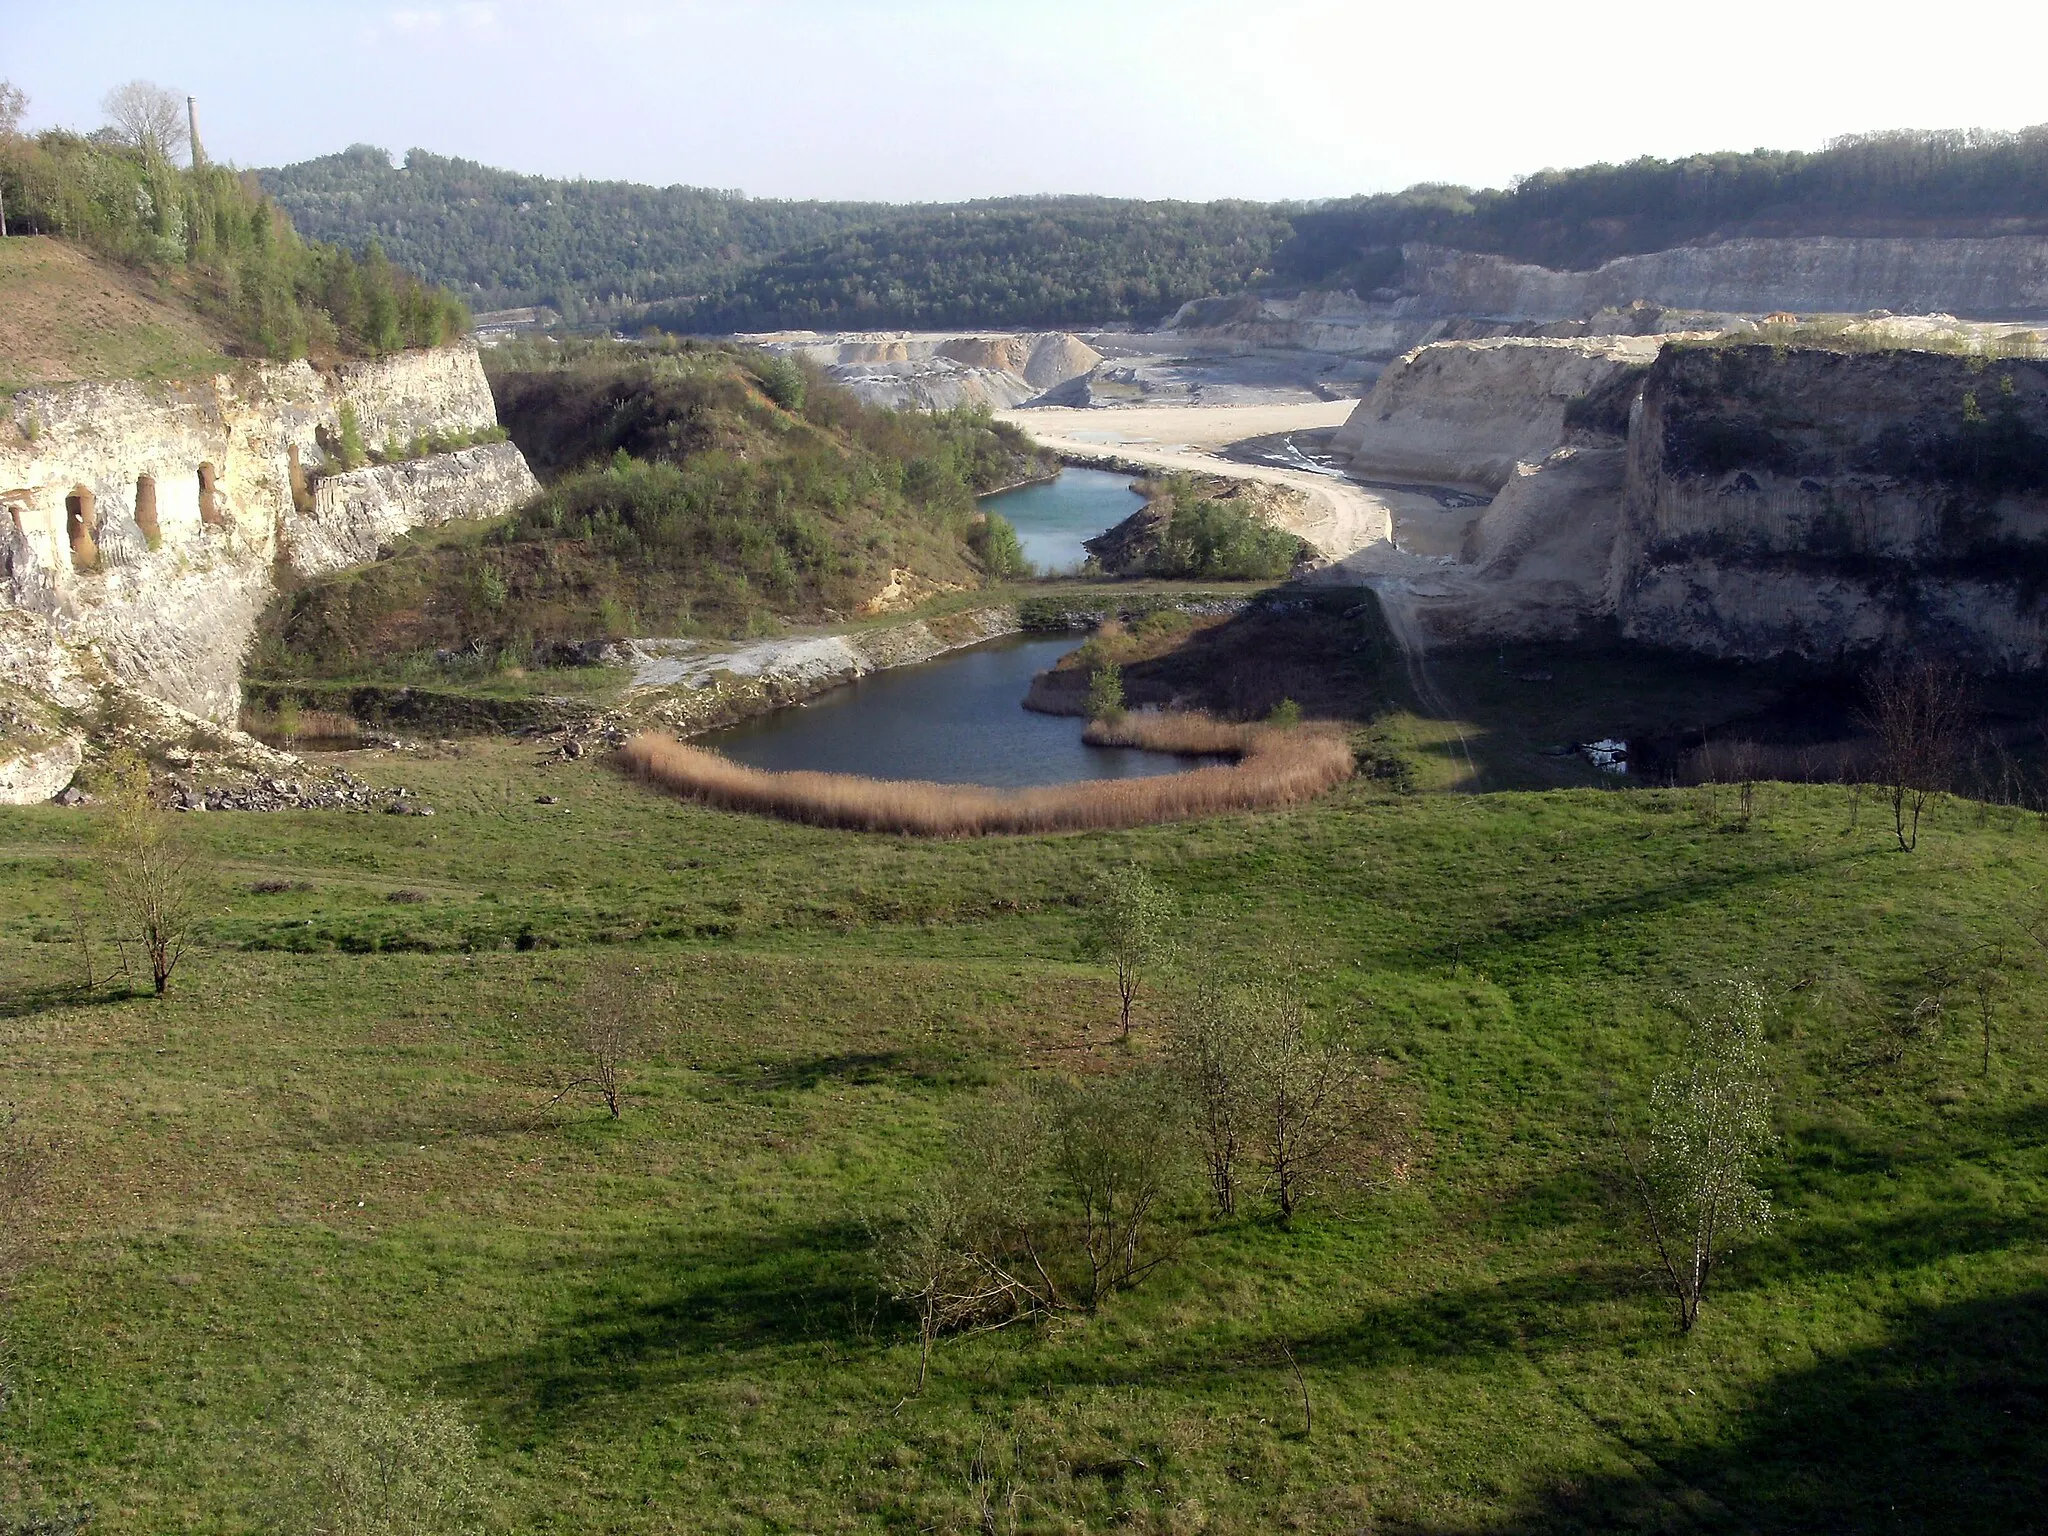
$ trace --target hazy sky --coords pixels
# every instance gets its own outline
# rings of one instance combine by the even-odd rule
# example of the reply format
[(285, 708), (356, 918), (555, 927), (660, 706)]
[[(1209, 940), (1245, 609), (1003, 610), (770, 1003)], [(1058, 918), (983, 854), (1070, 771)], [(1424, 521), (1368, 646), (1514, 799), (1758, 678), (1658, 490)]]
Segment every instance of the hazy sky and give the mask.
[(2048, 4), (1984, 0), (1949, 7), (1799, 0), (1632, 1), (1524, 0), (1514, 4), (1357, 0), (648, 0), (571, 4), (547, 0), (326, 4), (277, 0), (0, 0), (0, 73), (30, 92), (30, 125), (96, 126), (107, 89), (137, 75), (198, 95), (208, 152), (244, 165), (274, 165), (369, 141), (401, 154), (412, 145), (526, 171), (741, 188), (755, 195), (931, 200), (1044, 191), (1184, 197), (1319, 197), (1445, 180), (1492, 185), (1541, 167), (1722, 148), (1816, 147), (1833, 135), (1888, 126), (2014, 128), (2048, 118)]

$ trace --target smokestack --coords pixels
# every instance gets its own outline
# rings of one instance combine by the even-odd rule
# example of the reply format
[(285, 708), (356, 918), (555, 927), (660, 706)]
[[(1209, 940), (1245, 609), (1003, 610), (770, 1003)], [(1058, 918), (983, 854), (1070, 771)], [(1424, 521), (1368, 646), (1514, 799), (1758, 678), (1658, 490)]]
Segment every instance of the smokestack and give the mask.
[(197, 122), (196, 97), (188, 95), (187, 102), (190, 151), (192, 168), (197, 169), (204, 163), (204, 156)]

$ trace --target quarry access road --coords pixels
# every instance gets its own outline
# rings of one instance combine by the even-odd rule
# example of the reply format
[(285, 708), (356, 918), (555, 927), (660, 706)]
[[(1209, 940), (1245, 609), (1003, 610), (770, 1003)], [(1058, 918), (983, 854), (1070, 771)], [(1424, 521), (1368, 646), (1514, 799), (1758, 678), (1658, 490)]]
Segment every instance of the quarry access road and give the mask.
[(1387, 494), (1312, 471), (1241, 463), (1223, 457), (1215, 450), (1253, 438), (1341, 425), (1358, 402), (1339, 400), (1280, 405), (1101, 408), (1038, 407), (997, 411), (997, 419), (1017, 425), (1048, 451), (1075, 459), (1111, 459), (1145, 467), (1213, 474), (1286, 486), (1309, 497), (1304, 513), (1284, 525), (1334, 564), (1392, 536), (1395, 511)]

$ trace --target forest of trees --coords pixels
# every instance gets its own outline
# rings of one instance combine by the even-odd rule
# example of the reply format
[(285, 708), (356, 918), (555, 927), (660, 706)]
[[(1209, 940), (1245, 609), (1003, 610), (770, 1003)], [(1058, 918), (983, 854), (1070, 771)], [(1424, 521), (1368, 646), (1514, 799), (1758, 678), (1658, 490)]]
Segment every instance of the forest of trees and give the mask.
[(264, 174), (265, 184), (311, 236), (354, 244), (375, 237), (394, 260), (467, 293), (480, 307), (549, 302), (572, 320), (706, 332), (787, 328), (1083, 325), (1159, 321), (1185, 300), (1261, 286), (1398, 286), (1402, 244), (1418, 240), (1568, 268), (1688, 242), (1746, 234), (1982, 234), (2048, 230), (2048, 127), (2016, 133), (1899, 131), (1838, 140), (1819, 152), (1755, 150), (1537, 172), (1502, 190), (1435, 185), (1316, 204), (1174, 203), (1079, 197), (1012, 198), (967, 204), (902, 206), (751, 199), (727, 191), (527, 177), (413, 150), (399, 169), (382, 150), (364, 147)]
[[(315, 353), (372, 354), (451, 341), (468, 332), (467, 306), (446, 290), (423, 282), (386, 258), (374, 237), (351, 248), (301, 239), (289, 217), (246, 176), (214, 164), (176, 165), (170, 152), (182, 146), (182, 101), (140, 80), (122, 90), (155, 111), (86, 135), (54, 129), (30, 137), (0, 130), (0, 189), (10, 234), (53, 234), (77, 241), (105, 256), (157, 274), (177, 293), (222, 325), (244, 352), (282, 360)], [(171, 145), (158, 119), (176, 124), (179, 142)], [(122, 95), (109, 96), (110, 113)]]

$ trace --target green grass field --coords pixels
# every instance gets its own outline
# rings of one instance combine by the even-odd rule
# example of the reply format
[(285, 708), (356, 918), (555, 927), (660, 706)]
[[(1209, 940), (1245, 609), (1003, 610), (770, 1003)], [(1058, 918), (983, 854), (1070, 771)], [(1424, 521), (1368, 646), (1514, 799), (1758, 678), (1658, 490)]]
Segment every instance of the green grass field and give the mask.
[[(1894, 852), (1878, 809), (1837, 789), (1765, 786), (1745, 828), (1730, 790), (1396, 795), (1364, 778), (1312, 809), (1115, 834), (932, 844), (721, 816), (660, 798), (587, 761), (540, 768), (529, 748), (493, 741), (427, 761), (364, 758), (356, 771), (419, 788), (437, 816), (216, 815), (188, 822), (220, 871), (205, 936), (166, 997), (69, 1003), (68, 900), (87, 812), (0, 812), (0, 1094), (57, 1156), (12, 1327), (18, 1394), (0, 1414), (0, 1494), (16, 1511), (91, 1502), (95, 1532), (261, 1531), (304, 1466), (286, 1430), (305, 1395), (352, 1369), (413, 1400), (435, 1394), (478, 1428), (493, 1528), (511, 1531), (2013, 1531), (2037, 1524), (2048, 1475), (2048, 981), (2014, 925), (2041, 905), (2048, 831), (2034, 815), (1945, 803), (1913, 857)], [(869, 1228), (901, 1207), (977, 1094), (1024, 1073), (1119, 1070), (1154, 1053), (1174, 985), (1144, 995), (1132, 1047), (1111, 1044), (1116, 998), (1104, 972), (1080, 959), (1081, 903), (1096, 871), (1135, 859), (1178, 895), (1187, 950), (1250, 970), (1305, 953), (1321, 1017), (1385, 1058), (1406, 1126), (1398, 1173), (1345, 1208), (1213, 1224), (1189, 1189), (1179, 1257), (1097, 1314), (942, 1344), (921, 1397), (913, 1322), (879, 1295)], [(1783, 1137), (1767, 1173), (1777, 1223), (1732, 1260), (1696, 1334), (1678, 1335), (1616, 1186), (1608, 1114), (1630, 1119), (1680, 1039), (1671, 1001), (1744, 966), (1785, 993), (1773, 1038)], [(586, 1097), (549, 1105), (563, 1061), (546, 1032), (587, 974), (632, 967), (676, 997), (616, 1124)], [(2012, 945), (1988, 1076), (1964, 988), (1932, 1029), (1903, 1023), (1971, 945)], [(1432, 729), (1392, 718), (1378, 735), (1425, 751)]]

